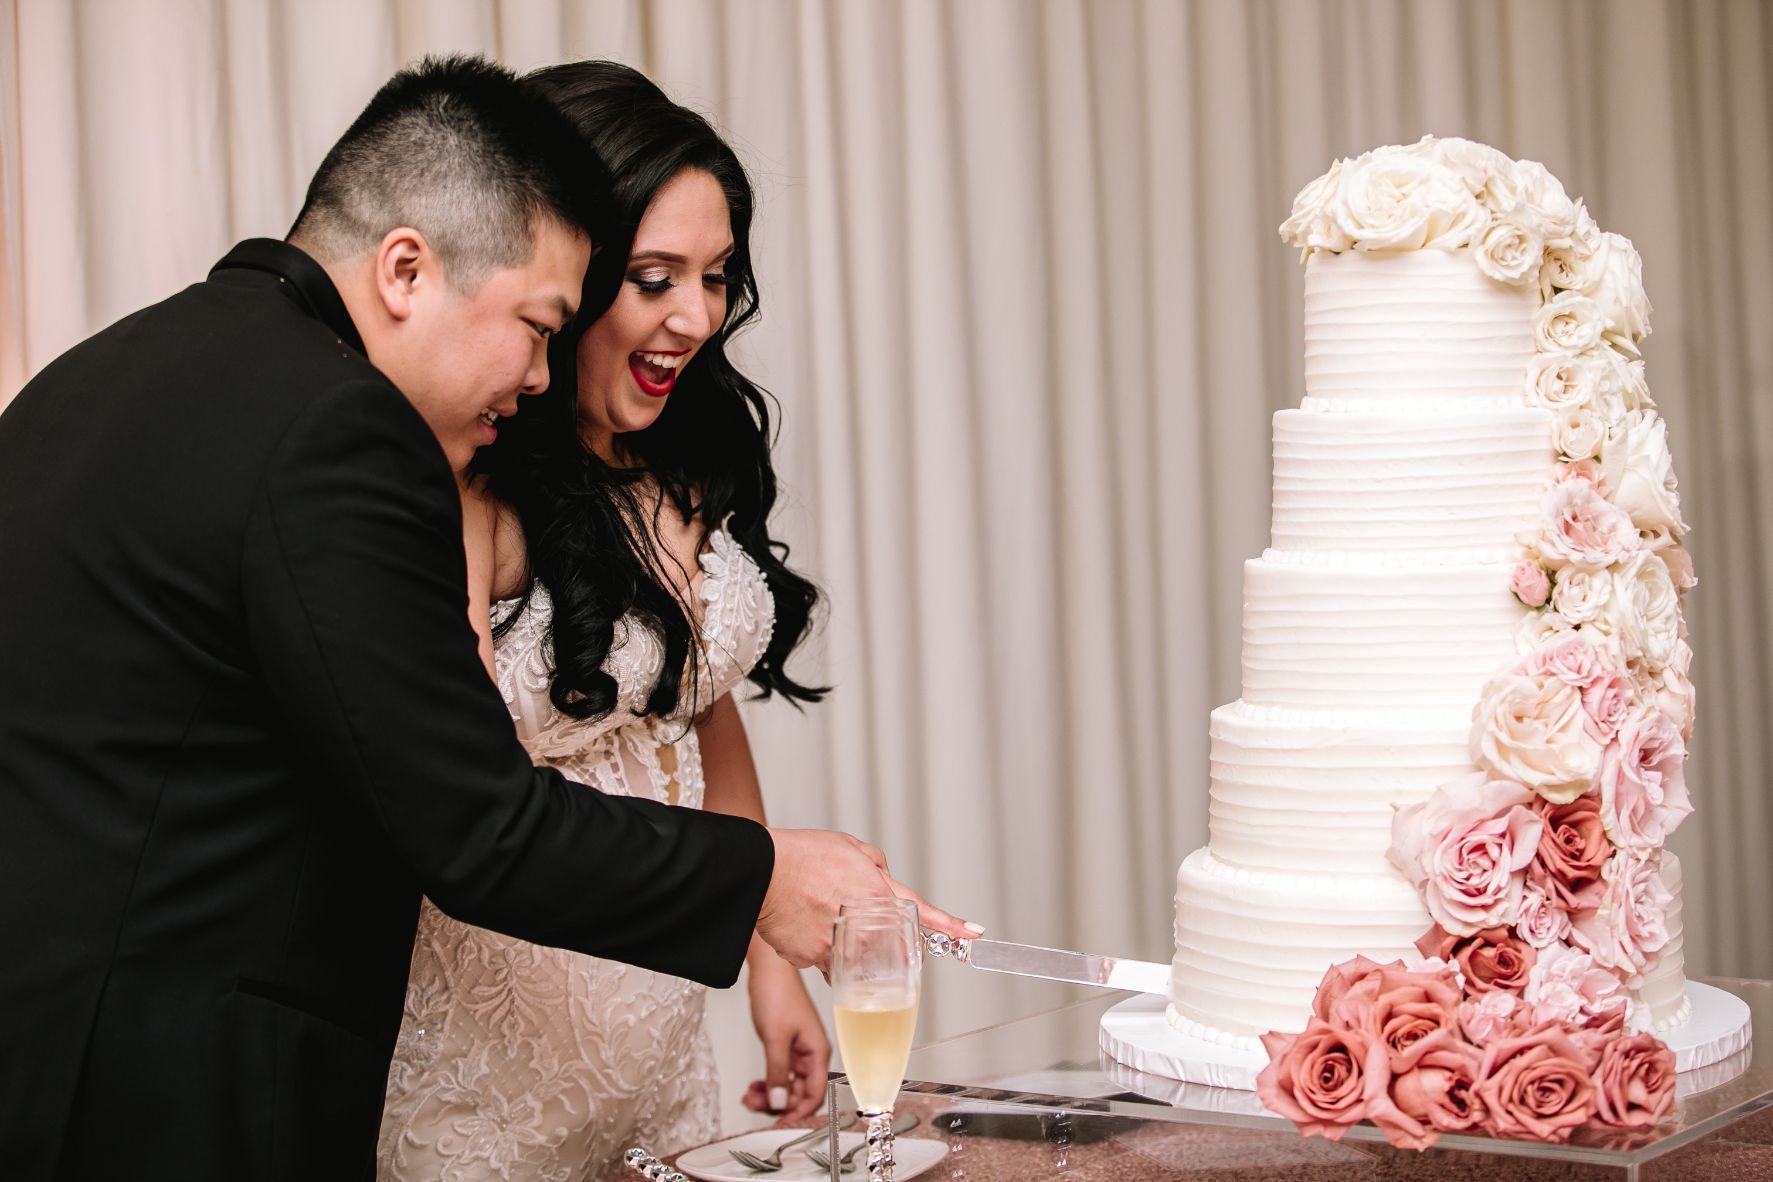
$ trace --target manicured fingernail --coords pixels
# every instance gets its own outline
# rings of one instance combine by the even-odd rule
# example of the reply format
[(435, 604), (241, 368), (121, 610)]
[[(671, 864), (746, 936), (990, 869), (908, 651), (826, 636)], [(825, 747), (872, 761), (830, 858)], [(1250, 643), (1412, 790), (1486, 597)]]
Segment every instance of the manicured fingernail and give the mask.
[(777, 1111), (784, 1110), (787, 1105), (787, 1088), (780, 1086), (769, 1088), (768, 1097), (770, 1108)]
[(985, 930), (981, 925), (971, 922), (964, 924), (964, 929), (972, 935), (977, 936), (982, 935)]

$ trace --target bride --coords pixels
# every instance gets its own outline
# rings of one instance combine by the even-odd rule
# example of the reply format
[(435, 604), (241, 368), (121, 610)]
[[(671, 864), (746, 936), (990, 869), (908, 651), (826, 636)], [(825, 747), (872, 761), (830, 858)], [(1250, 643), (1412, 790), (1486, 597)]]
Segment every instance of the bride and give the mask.
[[(463, 487), (472, 604), (484, 654), (531, 756), (598, 790), (764, 818), (758, 782), (732, 692), (743, 682), (797, 701), (816, 701), (824, 691), (797, 683), (784, 668), (818, 597), (811, 584), (787, 568), (766, 527), (775, 496), (765, 398), (725, 357), (725, 340), (757, 314), (749, 245), (752, 191), (736, 156), (701, 117), (673, 103), (641, 74), (612, 62), (575, 62), (529, 76), (587, 135), (608, 168), (617, 223), (586, 275), (584, 307), (605, 312), (548, 343), (553, 386), (504, 423)], [(719, 1136), (718, 1101), (701, 985), (495, 934), (451, 920), (425, 903), (415, 945), (403, 1026), (389, 1075), (377, 1170), (384, 1181), (604, 1178), (634, 1143), (667, 1154)], [(768, 1067), (743, 1098), (748, 1107), (794, 1119), (813, 1113), (822, 1100), (830, 1043), (797, 972), (754, 936), (747, 959), (751, 1008)]]

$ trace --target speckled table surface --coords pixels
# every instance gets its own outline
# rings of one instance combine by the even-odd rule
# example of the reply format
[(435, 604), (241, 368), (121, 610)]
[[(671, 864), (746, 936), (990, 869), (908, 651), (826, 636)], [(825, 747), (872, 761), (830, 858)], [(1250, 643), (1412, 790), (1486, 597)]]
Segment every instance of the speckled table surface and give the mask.
[[(936, 1097), (907, 1097), (901, 1107), (926, 1117), (915, 1136), (946, 1140), (950, 1152), (940, 1164), (916, 1177), (922, 1182), (1033, 1182), (1050, 1179), (1072, 1182), (1338, 1182), (1585, 1182), (1626, 1178), (1622, 1168), (1484, 1154), (1394, 1151), (1383, 1145), (1334, 1144), (1271, 1131), (1096, 1118), (1067, 1132), (1034, 1123), (1005, 1135), (939, 1128), (939, 1116), (953, 1104)], [(1773, 1179), (1773, 1108), (1639, 1167), (1638, 1178), (1647, 1182), (1766, 1182)], [(862, 1182), (860, 1171), (845, 1175), (849, 1182)], [(637, 1177), (630, 1173), (612, 1177), (608, 1182)]]

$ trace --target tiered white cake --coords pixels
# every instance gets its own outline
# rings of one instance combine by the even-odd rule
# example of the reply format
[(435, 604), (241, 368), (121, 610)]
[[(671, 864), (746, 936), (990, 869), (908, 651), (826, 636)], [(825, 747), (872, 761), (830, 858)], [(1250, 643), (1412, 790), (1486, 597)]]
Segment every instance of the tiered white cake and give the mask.
[[(1242, 699), (1214, 711), (1211, 719), (1210, 844), (1188, 856), (1178, 871), (1176, 938), (1168, 1016), (1185, 1035), (1254, 1046), (1260, 1032), (1300, 1030), (1325, 969), (1358, 953), (1383, 961), (1410, 956), (1433, 922), (1414, 884), (1387, 859), (1395, 811), (1472, 772), (1473, 708), (1489, 679), (1517, 660), (1528, 610), (1510, 591), (1510, 571), (1522, 558), (1521, 534), (1534, 529), (1555, 461), (1554, 415), (1523, 397), (1542, 298), (1538, 285), (1498, 283), (1473, 264), (1470, 248), (1311, 253), (1304, 280), (1305, 399), (1301, 408), (1274, 415), (1272, 546), (1244, 567)], [(1677, 899), (1668, 914), (1670, 941), (1638, 992), (1661, 1025), (1679, 1017), (1683, 1003), (1676, 865), (1665, 855), (1663, 875)]]

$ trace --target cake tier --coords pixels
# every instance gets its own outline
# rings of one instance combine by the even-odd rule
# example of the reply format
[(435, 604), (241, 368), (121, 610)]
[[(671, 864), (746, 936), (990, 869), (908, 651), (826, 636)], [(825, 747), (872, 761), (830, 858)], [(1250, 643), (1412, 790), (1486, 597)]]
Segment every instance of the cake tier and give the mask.
[(1419, 250), (1403, 252), (1314, 252), (1306, 266), (1304, 300), (1304, 355), (1306, 395), (1313, 398), (1413, 402), (1422, 398), (1475, 398), (1522, 403), (1525, 369), (1534, 352), (1532, 323), (1540, 297), (1535, 285), (1509, 286), (1488, 279), (1475, 265), (1468, 251)]
[(1283, 409), (1273, 417), (1273, 548), (1283, 551), (1499, 551), (1514, 545), (1516, 535), (1533, 524), (1556, 456), (1551, 437), (1551, 415), (1538, 408), (1518, 407), (1459, 414), (1355, 414)]
[(1470, 773), (1469, 710), (1360, 712), (1336, 710), (1305, 711), (1253, 706), (1240, 701), (1215, 709), (1210, 722), (1210, 845), (1214, 858), (1227, 866), (1276, 872), (1387, 875), (1393, 872), (1387, 857), (1394, 809), (1426, 799), (1437, 786)]
[(1416, 955), (1414, 943), (1432, 924), (1412, 885), (1398, 872), (1375, 876), (1274, 874), (1236, 868), (1202, 848), (1189, 855), (1178, 870), (1176, 944), (1169, 991), (1172, 1021), (1187, 1032), (1251, 1040), (1264, 1031), (1296, 1032), (1304, 1027), (1318, 985), (1328, 968), (1359, 953), (1384, 962)]
[(1411, 561), (1383, 562), (1357, 556), (1273, 551), (1245, 563), (1242, 678), (1243, 700), (1253, 705), (1304, 708), (1408, 708), (1470, 712), (1485, 682), (1516, 658), (1515, 634), (1525, 610), (1509, 591), (1509, 561), (1435, 564)]
[(1691, 1011), (1686, 995), (1684, 969), (1684, 929), (1682, 919), (1682, 873), (1678, 857), (1664, 849), (1661, 873), (1663, 882), (1674, 898), (1667, 911), (1666, 922), (1669, 940), (1660, 953), (1657, 964), (1645, 974), (1638, 988), (1638, 999), (1649, 1007), (1655, 1031), (1663, 1031), (1684, 1021)]

